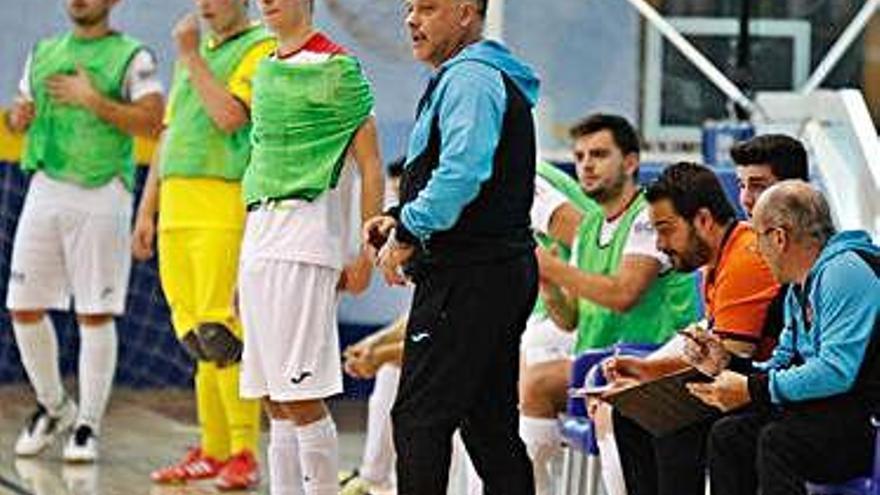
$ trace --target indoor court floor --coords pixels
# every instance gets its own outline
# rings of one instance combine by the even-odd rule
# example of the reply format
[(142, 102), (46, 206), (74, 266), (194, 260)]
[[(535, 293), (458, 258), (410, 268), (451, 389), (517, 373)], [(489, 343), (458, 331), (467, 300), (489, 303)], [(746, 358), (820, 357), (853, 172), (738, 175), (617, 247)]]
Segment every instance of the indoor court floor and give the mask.
[[(174, 460), (197, 441), (197, 428), (194, 422), (191, 391), (122, 390), (115, 390), (102, 430), (101, 457), (96, 464), (68, 464), (61, 461), (61, 444), (57, 443), (37, 458), (16, 458), (11, 451), (17, 434), (34, 407), (32, 395), (24, 386), (2, 386), (0, 390), (0, 495), (202, 495), (218, 493), (208, 481), (195, 484), (172, 486), (153, 485), (149, 479), (149, 471)], [(358, 465), (364, 438), (366, 403), (361, 401), (337, 401), (332, 406), (340, 437), (340, 465), (345, 469)], [(228, 493), (267, 494), (265, 462), (262, 462), (264, 483), (254, 492), (223, 492)]]

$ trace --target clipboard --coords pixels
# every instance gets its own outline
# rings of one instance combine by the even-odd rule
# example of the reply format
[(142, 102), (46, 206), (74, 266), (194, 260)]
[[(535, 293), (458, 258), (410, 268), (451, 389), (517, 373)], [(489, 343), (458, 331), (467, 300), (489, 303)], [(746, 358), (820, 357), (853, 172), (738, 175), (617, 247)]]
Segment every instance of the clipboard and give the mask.
[(601, 394), (601, 398), (612, 405), (619, 413), (631, 419), (655, 436), (662, 436), (692, 425), (722, 415), (718, 409), (708, 405), (689, 393), (685, 385), (690, 382), (711, 381), (712, 379), (692, 367), (682, 371), (667, 375), (656, 380)]

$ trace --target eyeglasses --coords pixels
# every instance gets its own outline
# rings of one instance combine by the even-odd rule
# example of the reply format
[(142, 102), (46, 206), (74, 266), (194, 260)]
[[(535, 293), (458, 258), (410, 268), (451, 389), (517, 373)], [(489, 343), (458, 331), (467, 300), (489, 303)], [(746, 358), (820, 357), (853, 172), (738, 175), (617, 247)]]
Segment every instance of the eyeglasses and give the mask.
[(778, 225), (776, 226), (772, 226), (761, 230), (755, 229), (756, 237), (756, 242), (752, 246), (754, 252), (760, 253), (760, 246), (763, 244), (761, 239), (766, 237), (772, 232), (776, 230), (782, 231), (787, 233), (787, 228), (783, 226)]
[(784, 232), (788, 232), (787, 231), (786, 227), (777, 225), (778, 226), (772, 226), (762, 230), (756, 230), (756, 234), (758, 238), (766, 236), (771, 232), (775, 230), (780, 230)]

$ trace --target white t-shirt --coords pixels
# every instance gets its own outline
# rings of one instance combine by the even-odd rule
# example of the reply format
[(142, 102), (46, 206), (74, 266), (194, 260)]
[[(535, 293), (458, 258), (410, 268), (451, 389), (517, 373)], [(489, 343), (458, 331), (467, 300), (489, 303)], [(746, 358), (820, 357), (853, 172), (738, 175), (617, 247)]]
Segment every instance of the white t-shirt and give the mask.
[[(667, 255), (656, 248), (656, 232), (652, 225), (646, 208), (638, 214), (632, 223), (631, 228), (622, 252), (622, 256), (646, 256), (657, 260), (661, 266), (660, 273), (665, 272), (671, 268), (671, 264)], [(621, 215), (610, 222), (604, 218), (600, 233), (600, 246), (607, 246), (612, 240), (615, 233), (621, 222), (623, 215)], [(576, 260), (572, 259), (572, 264), (576, 263)]]
[[(644, 256), (656, 259), (661, 265), (661, 273), (671, 269), (671, 264), (668, 256), (656, 247), (656, 232), (651, 223), (647, 207), (636, 216), (632, 223), (630, 232), (622, 252), (623, 256)], [(600, 234), (600, 242), (603, 246), (610, 242), (613, 235), (620, 223), (622, 215), (610, 222), (606, 219), (603, 223)]]
[(540, 175), (535, 175), (535, 188), (533, 204), (530, 211), (531, 223), (532, 228), (536, 231), (544, 234), (548, 234), (550, 221), (554, 212), (562, 205), (568, 201), (567, 197), (561, 192), (554, 187), (551, 183)]
[(313, 264), (341, 270), (350, 256), (351, 222), (352, 208), (350, 202), (354, 186), (354, 167), (347, 163), (336, 187), (324, 193), (311, 202), (303, 200), (284, 200), (279, 207), (272, 209), (257, 209), (248, 214), (242, 248), (242, 259), (265, 259), (282, 260)]
[[(127, 67), (123, 83), (122, 94), (123, 101), (133, 102), (149, 94), (163, 92), (163, 87), (158, 74), (158, 64), (152, 53), (147, 48), (141, 48), (132, 58)], [(28, 100), (32, 100), (30, 77), (30, 67), (32, 60), (32, 54), (29, 54), (24, 67), (23, 73), (18, 86), (19, 93)]]

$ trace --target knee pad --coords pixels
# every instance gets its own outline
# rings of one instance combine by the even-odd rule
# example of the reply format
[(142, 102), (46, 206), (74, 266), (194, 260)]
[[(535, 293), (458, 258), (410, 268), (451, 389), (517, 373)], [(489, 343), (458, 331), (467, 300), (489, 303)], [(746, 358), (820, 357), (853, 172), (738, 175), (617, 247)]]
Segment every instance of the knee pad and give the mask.
[(180, 340), (180, 341), (184, 349), (191, 358), (197, 361), (204, 361), (208, 360), (207, 356), (202, 347), (199, 339), (195, 330), (189, 330)]
[(221, 323), (214, 322), (198, 324), (195, 331), (201, 348), (205, 356), (206, 360), (214, 363), (221, 368), (240, 362), (243, 349), (243, 344), (241, 340), (233, 334), (229, 328)]

